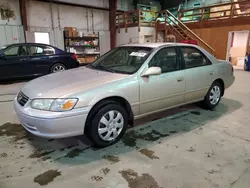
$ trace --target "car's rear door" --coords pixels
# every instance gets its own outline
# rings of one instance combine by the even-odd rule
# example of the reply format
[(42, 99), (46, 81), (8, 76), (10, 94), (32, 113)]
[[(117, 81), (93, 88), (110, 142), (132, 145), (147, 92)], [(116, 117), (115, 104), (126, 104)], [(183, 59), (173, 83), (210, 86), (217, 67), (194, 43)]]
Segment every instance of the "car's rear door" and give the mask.
[(181, 46), (180, 49), (182, 53), (182, 59), (185, 69), (185, 75), (186, 89), (185, 100), (186, 102), (190, 102), (200, 100), (202, 100), (206, 94), (214, 79), (214, 72), (212, 64), (208, 58), (197, 48), (192, 46)]
[(30, 52), (29, 60), (33, 67), (34, 74), (39, 75), (47, 74), (50, 72), (50, 68), (52, 65), (55, 52), (54, 48), (44, 45), (35, 45), (35, 44), (29, 46), (29, 54)]
[(181, 67), (179, 57), (180, 57), (179, 50), (175, 47), (166, 47), (159, 50), (150, 61), (148, 67), (160, 67), (162, 70), (162, 74), (146, 77), (140, 77), (140, 113), (141, 115), (153, 112), (184, 103), (185, 88), (185, 84), (184, 71)]
[(2, 51), (3, 54), (0, 59), (0, 78), (5, 78), (20, 77), (27, 76), (29, 68), (30, 67), (26, 66), (28, 63), (29, 58), (28, 56), (27, 47), (24, 45), (15, 45), (7, 48)]

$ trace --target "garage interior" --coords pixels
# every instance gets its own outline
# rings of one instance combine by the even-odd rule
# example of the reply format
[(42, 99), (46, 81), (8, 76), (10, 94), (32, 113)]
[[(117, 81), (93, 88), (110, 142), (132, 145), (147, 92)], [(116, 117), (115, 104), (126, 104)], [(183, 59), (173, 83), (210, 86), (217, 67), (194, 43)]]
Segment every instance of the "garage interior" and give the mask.
[(0, 188), (27, 187), (64, 187), (123, 188), (212, 188), (249, 188), (250, 182), (250, 139), (249, 116), (250, 104), (248, 103), (250, 90), (248, 84), (249, 72), (243, 70), (246, 53), (250, 53), (250, 0), (176, 0), (169, 1), (159, 0), (43, 0), (0, 0), (0, 46), (21, 43), (41, 43), (51, 45), (67, 52), (74, 53), (81, 67), (88, 65), (112, 49), (121, 45), (137, 43), (157, 43), (161, 42), (186, 43), (191, 41), (200, 46), (219, 59), (228, 60), (233, 65), (236, 79), (233, 85), (225, 93), (219, 105), (213, 110), (204, 110), (197, 104), (183, 106), (145, 117), (136, 121), (135, 126), (129, 129), (121, 140), (114, 145), (101, 149), (93, 148), (91, 142), (84, 136), (61, 139), (48, 139), (37, 137), (26, 132), (21, 125), (13, 109), (13, 100), (20, 90), (31, 79), (0, 81)]

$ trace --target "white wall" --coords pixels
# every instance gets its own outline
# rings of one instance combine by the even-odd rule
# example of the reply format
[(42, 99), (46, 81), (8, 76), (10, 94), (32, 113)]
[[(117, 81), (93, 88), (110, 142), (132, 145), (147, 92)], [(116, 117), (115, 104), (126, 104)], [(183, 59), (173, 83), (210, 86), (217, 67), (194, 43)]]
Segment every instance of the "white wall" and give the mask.
[(134, 8), (133, 4), (133, 0), (117, 0), (117, 8), (118, 10), (122, 10), (127, 11), (135, 9)]
[(120, 31), (120, 33), (118, 33), (118, 28), (117, 30), (116, 45), (117, 46), (123, 45), (124, 44), (128, 44), (130, 41), (131, 38), (133, 42), (135, 41), (139, 41), (139, 39), (140, 35), (139, 37), (138, 27), (129, 27), (127, 33), (125, 32), (125, 28), (121, 28)]
[[(89, 9), (81, 7), (62, 5), (52, 4), (52, 15), (51, 12), (51, 4), (49, 3), (30, 0), (27, 5), (27, 19), (29, 28), (29, 32), (27, 34), (27, 42), (34, 42), (34, 36), (33, 32), (49, 32), (50, 36), (51, 44), (63, 49), (63, 27), (75, 27), (79, 30), (86, 34), (88, 29), (90, 34), (94, 31), (92, 29), (93, 27), (95, 32), (99, 32), (100, 38), (101, 53), (104, 53), (110, 49), (109, 23), (109, 12), (103, 10)], [(93, 22), (92, 19), (92, 10), (93, 12)], [(88, 11), (88, 17), (86, 16)], [(59, 15), (57, 14), (59, 10)]]
[[(151, 27), (141, 27), (141, 29), (139, 33), (137, 25), (136, 27), (131, 27), (127, 28), (127, 33), (125, 32), (125, 28), (121, 28), (120, 31), (120, 33), (118, 33), (118, 28), (117, 31), (116, 46), (124, 45), (125, 44), (129, 44), (131, 39), (132, 41), (132, 43), (143, 43), (147, 42), (148, 39), (150, 43), (155, 41), (155, 29)], [(145, 35), (151, 35), (153, 36), (149, 38), (145, 38)]]
[(14, 11), (15, 15), (15, 19), (5, 20), (0, 19), (0, 25), (16, 25), (20, 26), (21, 24), (20, 10), (19, 5), (19, 1), (17, 0), (0, 0), (0, 5), (5, 5), (3, 6), (7, 5)]
[(24, 35), (23, 27), (22, 26), (20, 14), (19, 1), (17, 0), (0, 0), (0, 5), (4, 5), (4, 6), (8, 5), (10, 9), (11, 9), (14, 11), (15, 15), (15, 19), (3, 20), (2, 19), (0, 15), (0, 46), (5, 46), (3, 45), (15, 43), (25, 42)]

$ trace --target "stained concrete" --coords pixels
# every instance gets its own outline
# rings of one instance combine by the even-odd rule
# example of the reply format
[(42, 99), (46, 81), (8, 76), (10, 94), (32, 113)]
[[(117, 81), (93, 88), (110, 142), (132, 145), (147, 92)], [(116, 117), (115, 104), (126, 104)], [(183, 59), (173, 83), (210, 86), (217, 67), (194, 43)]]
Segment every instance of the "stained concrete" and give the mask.
[(226, 93), (219, 106), (213, 111), (206, 111), (195, 105), (187, 106), (151, 116), (136, 122), (140, 125), (130, 129), (121, 141), (115, 145), (104, 149), (96, 149), (91, 147), (91, 143), (84, 137), (78, 137), (56, 140), (39, 138), (29, 134), (22, 129), (12, 107), (11, 97), (3, 94), (15, 94), (24, 83), (6, 84), (0, 86), (1, 99), (0, 104), (0, 188), (27, 187), (31, 188), (36, 187), (63, 188), (69, 187), (80, 188), (84, 187), (103, 188), (140, 188), (144, 187), (183, 188), (225, 188), (249, 188), (250, 182), (250, 126), (249, 122), (250, 100), (250, 88), (248, 82), (250, 74), (246, 72), (236, 71), (236, 82)]

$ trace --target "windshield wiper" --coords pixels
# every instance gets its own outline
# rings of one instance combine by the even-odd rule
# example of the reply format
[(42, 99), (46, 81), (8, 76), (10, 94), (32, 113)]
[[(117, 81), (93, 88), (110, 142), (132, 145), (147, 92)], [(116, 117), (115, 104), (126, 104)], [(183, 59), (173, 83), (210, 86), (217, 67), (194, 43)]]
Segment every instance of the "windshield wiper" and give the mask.
[(97, 69), (106, 71), (114, 73), (116, 72), (112, 69), (102, 66), (95, 66), (97, 67), (91, 66)]

